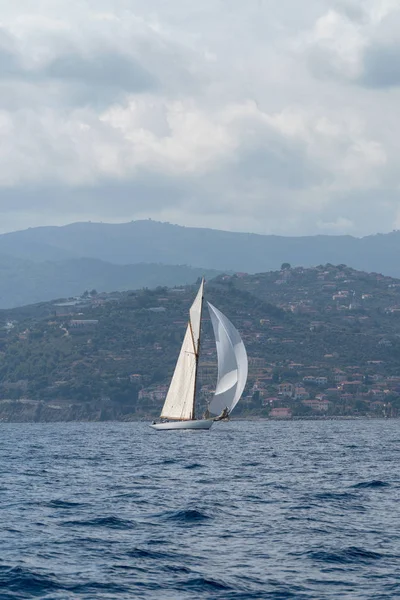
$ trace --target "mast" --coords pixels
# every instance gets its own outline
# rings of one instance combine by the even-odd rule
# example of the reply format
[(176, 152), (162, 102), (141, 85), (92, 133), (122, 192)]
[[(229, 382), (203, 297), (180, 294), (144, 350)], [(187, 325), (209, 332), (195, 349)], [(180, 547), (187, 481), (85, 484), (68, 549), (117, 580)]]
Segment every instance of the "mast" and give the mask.
[[(195, 367), (195, 378), (194, 385), (193, 402), (192, 415), (192, 419), (195, 420), (195, 406), (197, 386), (198, 368), (200, 351), (201, 331), (201, 319), (202, 309), (204, 294), (204, 276), (201, 282), (201, 288), (200, 312), (200, 317), (198, 337), (197, 343), (196, 345), (195, 341), (193, 337), (193, 344), (195, 351), (196, 360)], [(193, 335), (193, 331), (191, 326), (192, 337)]]

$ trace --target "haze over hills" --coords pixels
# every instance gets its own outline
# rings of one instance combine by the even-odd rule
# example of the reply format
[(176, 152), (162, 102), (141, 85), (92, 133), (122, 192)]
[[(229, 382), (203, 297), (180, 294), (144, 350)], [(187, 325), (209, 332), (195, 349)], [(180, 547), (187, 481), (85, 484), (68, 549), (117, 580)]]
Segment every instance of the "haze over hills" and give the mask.
[(400, 277), (400, 265), (397, 259), (400, 253), (400, 231), (361, 238), (346, 236), (326, 236), (290, 237), (231, 232), (208, 229), (186, 227), (148, 220), (117, 224), (84, 222), (58, 227), (54, 226), (34, 228), (0, 235), (0, 307), (5, 308), (79, 294), (85, 290), (95, 288), (100, 291), (135, 289), (165, 285), (171, 286), (194, 282), (199, 275), (214, 276), (218, 271), (255, 273), (278, 269), (283, 262), (307, 267), (325, 263), (345, 264), (357, 269)]
[(144, 287), (153, 288), (160, 286), (173, 286), (193, 283), (202, 275), (211, 278), (218, 274), (218, 271), (190, 267), (182, 265), (178, 266), (155, 264), (116, 265), (92, 258), (81, 258), (65, 260), (54, 262), (37, 262), (8, 256), (0, 255), (0, 308), (10, 308), (18, 306), (78, 295), (84, 291), (94, 289), (107, 292), (139, 289)]
[(160, 263), (173, 265), (186, 264), (196, 267), (220, 270), (242, 271), (253, 273), (276, 269), (285, 261), (295, 265), (312, 266), (318, 264), (346, 264), (354, 268), (396, 276), (400, 276), (400, 265), (397, 258), (400, 251), (400, 231), (363, 237), (318, 235), (319, 236), (289, 237), (232, 232), (199, 228), (186, 227), (149, 220), (117, 224), (84, 222), (58, 227), (52, 226), (34, 228), (0, 235), (0, 253), (36, 261), (54, 261), (72, 258), (94, 258), (117, 264)]

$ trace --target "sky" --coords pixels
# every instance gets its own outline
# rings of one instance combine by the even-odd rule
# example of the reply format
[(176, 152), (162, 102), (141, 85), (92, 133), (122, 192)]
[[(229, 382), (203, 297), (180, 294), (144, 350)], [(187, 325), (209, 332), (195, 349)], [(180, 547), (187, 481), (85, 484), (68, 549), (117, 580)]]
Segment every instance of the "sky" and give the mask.
[(40, 225), (60, 225), (76, 221), (120, 222), (148, 218), (184, 225), (281, 235), (348, 234), (359, 236), (400, 228), (400, 0), (203, 0), (199, 3), (180, 0), (0, 0), (0, 233)]

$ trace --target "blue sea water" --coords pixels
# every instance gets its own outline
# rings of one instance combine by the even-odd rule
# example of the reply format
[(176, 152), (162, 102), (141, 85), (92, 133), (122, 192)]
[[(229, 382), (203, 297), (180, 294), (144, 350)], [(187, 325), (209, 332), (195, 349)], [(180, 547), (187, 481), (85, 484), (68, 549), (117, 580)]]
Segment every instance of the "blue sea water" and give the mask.
[(210, 432), (155, 432), (143, 423), (0, 424), (0, 599), (166, 599), (317, 599), (373, 599), (400, 598), (400, 421), (361, 421), (235, 422), (216, 424)]

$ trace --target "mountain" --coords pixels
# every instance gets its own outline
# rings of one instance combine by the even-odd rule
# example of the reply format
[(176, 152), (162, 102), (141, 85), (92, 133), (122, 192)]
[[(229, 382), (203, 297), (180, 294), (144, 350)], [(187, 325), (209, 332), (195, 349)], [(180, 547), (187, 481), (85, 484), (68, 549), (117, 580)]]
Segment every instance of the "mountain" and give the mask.
[(0, 255), (0, 308), (10, 308), (27, 304), (41, 302), (55, 298), (66, 298), (78, 295), (85, 291), (95, 289), (103, 292), (140, 289), (144, 287), (173, 286), (194, 283), (199, 276), (214, 277), (219, 271), (185, 266), (175, 266), (156, 264), (144, 264), (122, 265), (108, 263), (97, 259), (89, 258), (81, 258), (56, 261), (36, 262), (11, 256)]
[(0, 253), (35, 261), (54, 261), (86, 257), (122, 265), (141, 263), (162, 263), (172, 265), (186, 264), (196, 267), (220, 270), (242, 271), (253, 273), (277, 269), (284, 261), (294, 265), (312, 266), (319, 264), (346, 264), (361, 270), (377, 272), (400, 277), (400, 264), (397, 258), (400, 252), (400, 232), (373, 235), (360, 238), (349, 236), (319, 236), (288, 237), (242, 233), (179, 226), (150, 220), (143, 220), (119, 224), (89, 223), (76, 223), (60, 227), (41, 227), (0, 235)]
[(144, 286), (179, 285), (195, 281), (199, 275), (213, 276), (218, 272), (242, 272), (255, 273), (278, 269), (285, 262), (295, 266), (301, 264), (307, 267), (325, 263), (344, 264), (365, 271), (371, 271), (400, 277), (400, 264), (396, 257), (400, 254), (400, 231), (364, 237), (337, 236), (282, 237), (185, 227), (148, 220), (119, 224), (89, 223), (76, 223), (60, 227), (39, 227), (0, 235), (0, 308), (39, 302), (55, 297), (69, 297), (93, 288), (102, 291), (137, 289)]

